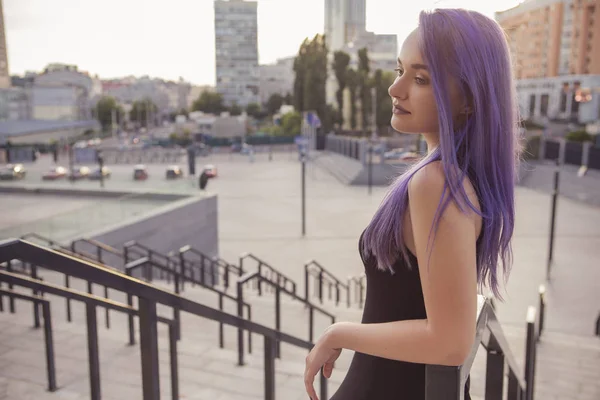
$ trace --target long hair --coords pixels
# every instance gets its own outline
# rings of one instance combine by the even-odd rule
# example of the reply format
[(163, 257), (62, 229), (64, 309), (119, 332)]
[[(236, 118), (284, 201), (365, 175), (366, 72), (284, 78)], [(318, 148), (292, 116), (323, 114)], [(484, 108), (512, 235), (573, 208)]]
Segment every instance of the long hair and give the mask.
[[(390, 271), (401, 255), (411, 267), (402, 232), (403, 217), (408, 206), (408, 183), (417, 171), (434, 161), (441, 161), (445, 176), (445, 187), (431, 228), (428, 249), (432, 248), (440, 217), (450, 201), (454, 201), (462, 212), (472, 210), (482, 217), (482, 231), (477, 242), (477, 278), (479, 287), (487, 286), (499, 299), (499, 265), (501, 261), (504, 278), (508, 276), (512, 262), (511, 240), (514, 228), (514, 189), (518, 157), (518, 110), (510, 55), (505, 33), (496, 22), (479, 13), (460, 9), (437, 9), (420, 13), (419, 45), (422, 55), (429, 68), (439, 119), (439, 146), (399, 177), (393, 183), (363, 235), (362, 248), (364, 254), (375, 258), (379, 269)], [(472, 108), (465, 123), (458, 126), (454, 125), (448, 91), (450, 76), (458, 82), (465, 100)], [(469, 200), (463, 186), (463, 179), (467, 177), (474, 186), (480, 205), (480, 212)]]

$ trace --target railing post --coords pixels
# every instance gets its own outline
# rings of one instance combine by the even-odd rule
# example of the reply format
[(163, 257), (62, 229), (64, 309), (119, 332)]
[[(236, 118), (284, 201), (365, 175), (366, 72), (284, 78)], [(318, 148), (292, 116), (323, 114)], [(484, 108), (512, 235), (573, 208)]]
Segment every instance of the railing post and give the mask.
[(44, 333), (45, 341), (46, 359), (48, 383), (48, 390), (53, 393), (57, 388), (56, 379), (55, 358), (54, 354), (53, 337), (50, 308), (50, 304), (46, 302), (41, 303), (43, 319), (44, 319)]
[(200, 282), (202, 286), (206, 286), (205, 277), (206, 273), (205, 268), (205, 259), (203, 255), (201, 255), (200, 274), (201, 272), (200, 281)]
[[(134, 315), (130, 313), (128, 316), (129, 336), (129, 345), (133, 346), (134, 344), (135, 346), (135, 333), (134, 328), (135, 330), (134, 319)], [(129, 307), (133, 307), (133, 297), (128, 291), (127, 296), (127, 303)], [(126, 273), (128, 276), (132, 276), (132, 274), (131, 270), (126, 269)]]
[(320, 398), (323, 399), (328, 399), (328, 395), (327, 386), (328, 385), (327, 378), (326, 378), (321, 369), (320, 376)]
[(169, 324), (169, 338), (170, 360), (171, 384), (171, 396), (172, 400), (178, 400), (179, 398), (178, 362), (177, 345), (177, 340), (179, 340), (179, 332), (180, 330), (178, 326), (174, 324)]
[[(281, 316), (280, 291), (280, 287), (276, 285), (275, 292), (275, 304), (276, 308), (275, 313), (275, 328), (278, 333), (281, 332)], [(276, 356), (279, 360), (281, 357), (281, 342), (278, 340), (276, 340)], [(260, 276), (259, 279), (260, 282)]]
[[(176, 325), (177, 329), (177, 340), (181, 340), (181, 327), (180, 312), (179, 308), (175, 307), (174, 306), (173, 311), (174, 317), (173, 317), (175, 325)], [(177, 271), (175, 271), (173, 275), (174, 275), (175, 294), (179, 295), (180, 294), (179, 285), (179, 275)]]
[(90, 303), (86, 303), (86, 310), (87, 328), (89, 373), (90, 385), (90, 396), (91, 400), (101, 400), (100, 370), (97, 323), (96, 305)]
[(525, 365), (526, 396), (526, 400), (533, 400), (534, 396), (535, 377), (536, 355), (536, 345), (537, 340), (536, 335), (537, 331), (536, 322), (536, 307), (530, 306), (527, 313), (527, 319)]
[[(248, 353), (251, 354), (252, 354), (252, 333), (249, 329), (248, 331)], [(247, 311), (248, 321), (252, 321), (252, 318), (251, 307), (249, 304), (247, 307)]]
[(510, 400), (523, 400), (522, 395), (523, 393), (521, 389), (516, 375), (514, 371), (509, 368), (508, 389), (507, 398)]
[[(224, 348), (224, 325), (222, 321), (219, 321), (219, 346), (220, 348)], [(223, 312), (223, 296), (220, 292), (219, 295), (219, 310)]]
[(180, 281), (180, 290), (182, 291), (184, 290), (185, 274), (185, 262), (184, 253), (182, 252), (180, 252), (180, 269), (179, 273), (181, 278)]
[(321, 305), (323, 302), (323, 271), (321, 268), (319, 271), (319, 280), (318, 295)]
[[(34, 328), (40, 328), (39, 303), (37, 302), (33, 302), (34, 322)], [(29, 265), (31, 273), (31, 278), (37, 280), (38, 280), (37, 270), (37, 266), (34, 266), (36, 265), (30, 263)], [(34, 296), (38, 296), (38, 292), (37, 290), (33, 290), (32, 292)], [(24, 266), (28, 264), (23, 263)]]
[(264, 378), (265, 386), (265, 400), (275, 400), (275, 359), (277, 350), (276, 349), (276, 344), (275, 340), (265, 335), (264, 338), (264, 366), (265, 380)]
[(464, 396), (464, 386), (461, 385), (461, 376), (460, 367), (433, 365), (426, 365), (425, 382), (425, 400), (463, 400)]
[(309, 306), (309, 341), (312, 345), (313, 342), (314, 336), (314, 308), (311, 306)]
[(308, 301), (309, 295), (309, 275), (308, 264), (305, 264), (304, 269), (304, 282), (305, 296), (305, 300)]
[[(67, 297), (66, 298), (66, 308), (67, 320), (68, 322), (72, 322), (71, 308), (71, 299)], [(65, 274), (64, 279), (64, 283), (66, 288), (70, 288), (70, 278), (68, 274)]]
[[(243, 330), (240, 326), (238, 329), (238, 365), (243, 367), (244, 363), (244, 351), (243, 334)], [(240, 281), (237, 284), (237, 313), (238, 317), (243, 317), (243, 285)]]
[[(10, 296), (9, 297), (9, 309), (10, 313), (14, 314), (15, 312), (15, 301), (14, 297)], [(7, 262), (7, 272), (13, 272), (12, 265), (12, 261), (10, 260), (8, 261)], [(13, 284), (9, 282), (8, 287), (11, 290), (13, 290)]]
[(486, 370), (485, 391), (485, 400), (503, 400), (503, 391), (504, 387), (503, 383), (504, 373), (504, 356), (495, 337), (491, 333), (488, 345)]
[(544, 325), (545, 309), (545, 297), (546, 289), (544, 285), (540, 285), (539, 290), (539, 323), (537, 335), (537, 339), (538, 343), (541, 337)]
[(158, 354), (157, 315), (156, 302), (142, 297), (138, 297), (139, 309), (140, 348), (141, 356), (142, 378), (143, 396), (144, 400), (160, 400), (159, 359)]
[(261, 296), (262, 294), (262, 280), (260, 279), (262, 276), (262, 264), (263, 263), (259, 262), (258, 267), (258, 272), (259, 278), (257, 281), (258, 295)]

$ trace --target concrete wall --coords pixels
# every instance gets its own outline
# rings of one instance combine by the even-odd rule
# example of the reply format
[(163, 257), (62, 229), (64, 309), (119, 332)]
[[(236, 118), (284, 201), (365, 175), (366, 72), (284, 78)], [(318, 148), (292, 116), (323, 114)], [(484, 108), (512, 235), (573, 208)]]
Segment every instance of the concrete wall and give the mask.
[[(178, 201), (161, 208), (139, 220), (119, 226), (112, 227), (88, 236), (118, 249), (122, 249), (125, 242), (133, 240), (158, 252), (167, 253), (172, 250), (176, 250), (186, 245), (190, 245), (210, 256), (218, 256), (219, 252), (218, 243), (218, 209), (216, 196), (208, 197), (193, 197)], [(108, 257), (103, 262), (118, 267), (122, 267), (114, 260)], [(89, 252), (84, 244), (77, 248)]]

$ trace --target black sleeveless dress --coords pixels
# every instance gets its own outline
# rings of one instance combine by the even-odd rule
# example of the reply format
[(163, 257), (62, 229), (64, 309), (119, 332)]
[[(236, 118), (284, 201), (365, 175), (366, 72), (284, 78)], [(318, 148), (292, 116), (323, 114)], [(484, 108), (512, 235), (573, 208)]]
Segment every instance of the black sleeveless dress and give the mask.
[[(368, 355), (356, 352), (346, 376), (339, 388), (330, 400), (421, 400), (425, 398), (425, 364), (420, 364), (397, 361)], [(372, 258), (366, 261), (359, 244), (359, 251), (365, 267), (367, 285), (366, 298), (363, 312), (362, 323), (382, 323), (402, 320), (425, 319), (426, 313), (416, 257), (409, 252), (409, 256), (413, 269), (409, 269), (401, 255), (393, 267), (395, 273), (379, 270)], [(467, 380), (465, 391), (465, 400), (470, 400), (469, 389), (469, 380)]]

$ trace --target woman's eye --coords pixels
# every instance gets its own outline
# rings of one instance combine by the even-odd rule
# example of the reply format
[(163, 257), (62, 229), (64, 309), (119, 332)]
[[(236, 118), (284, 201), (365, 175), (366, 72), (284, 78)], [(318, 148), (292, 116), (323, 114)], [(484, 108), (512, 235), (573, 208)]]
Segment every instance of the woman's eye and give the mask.
[(396, 72), (398, 76), (401, 76), (403, 74), (404, 70), (401, 68), (397, 68), (393, 70)]

